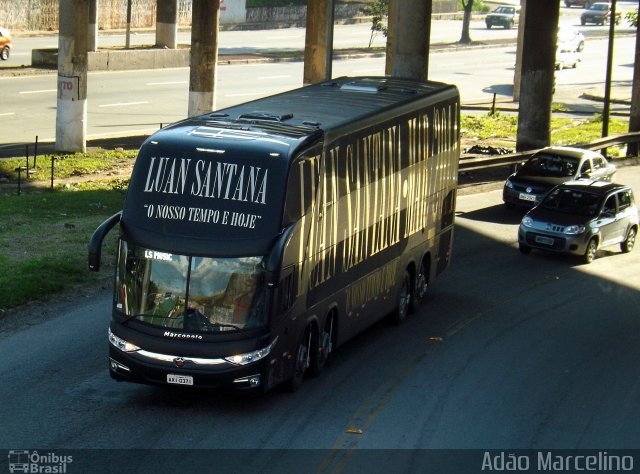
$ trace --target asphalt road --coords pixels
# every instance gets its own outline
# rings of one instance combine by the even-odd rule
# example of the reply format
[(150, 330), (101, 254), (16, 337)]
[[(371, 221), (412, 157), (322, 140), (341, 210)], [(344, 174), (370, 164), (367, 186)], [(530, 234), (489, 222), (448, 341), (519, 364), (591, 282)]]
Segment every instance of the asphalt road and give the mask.
[[(23, 322), (13, 319), (0, 325), (0, 421), (0, 448), (63, 454), (73, 449), (74, 462), (66, 472), (192, 472), (196, 469), (220, 472), (415, 472), (480, 473), (484, 451), (586, 449), (610, 451), (640, 447), (640, 318), (640, 248), (624, 255), (616, 248), (603, 251), (591, 265), (582, 265), (575, 259), (534, 252), (526, 257), (516, 249), (516, 227), (523, 213), (502, 207), (500, 189), (488, 192), (458, 196), (454, 262), (431, 289), (427, 303), (400, 328), (381, 322), (338, 350), (332, 363), (318, 379), (308, 379), (294, 395), (278, 389), (260, 398), (117, 383), (108, 378), (106, 329), (110, 318), (111, 293), (80, 294), (76, 299), (27, 315)], [(640, 167), (621, 167), (617, 179), (640, 190)], [(473, 451), (441, 451), (437, 449), (469, 449)], [(7, 459), (0, 455), (0, 470)]]

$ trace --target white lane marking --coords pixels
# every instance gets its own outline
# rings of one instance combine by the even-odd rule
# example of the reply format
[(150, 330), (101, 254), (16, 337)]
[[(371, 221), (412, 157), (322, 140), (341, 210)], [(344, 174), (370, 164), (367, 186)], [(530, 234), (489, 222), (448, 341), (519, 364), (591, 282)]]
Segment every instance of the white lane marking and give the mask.
[(138, 105), (150, 103), (147, 101), (138, 101), (136, 102), (116, 103), (99, 105), (98, 107), (102, 108), (107, 107), (114, 107), (123, 106)]
[(0, 113), (0, 116), (8, 116), (15, 115), (15, 113), (13, 112), (9, 112), (7, 113)]
[(289, 75), (272, 75), (270, 76), (258, 76), (257, 79), (260, 80), (280, 79), (286, 78), (290, 78), (293, 76)]
[(262, 92), (254, 92), (252, 93), (240, 93), (230, 94), (226, 94), (225, 97), (234, 97), (253, 96), (259, 96), (266, 95), (266, 93)]
[(185, 84), (186, 84), (189, 82), (187, 81), (169, 81), (165, 82), (154, 82), (146, 83), (147, 86), (168, 85)]
[(33, 94), (44, 93), (57, 92), (57, 89), (48, 89), (46, 90), (42, 90), (24, 91), (20, 91), (19, 94)]

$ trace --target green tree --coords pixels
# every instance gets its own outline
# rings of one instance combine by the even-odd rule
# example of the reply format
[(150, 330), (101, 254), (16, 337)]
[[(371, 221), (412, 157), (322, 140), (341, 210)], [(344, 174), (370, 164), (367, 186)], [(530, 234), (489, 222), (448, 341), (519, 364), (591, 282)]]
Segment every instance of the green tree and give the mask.
[(389, 8), (389, 0), (377, 0), (369, 6), (362, 8), (361, 11), (364, 15), (371, 16), (371, 33), (368, 47), (370, 48), (376, 35), (381, 32), (387, 38), (388, 28), (387, 24)]
[(625, 14), (625, 18), (629, 24), (630, 26), (635, 27), (637, 28), (638, 24), (638, 10), (634, 10), (636, 11), (630, 11)]

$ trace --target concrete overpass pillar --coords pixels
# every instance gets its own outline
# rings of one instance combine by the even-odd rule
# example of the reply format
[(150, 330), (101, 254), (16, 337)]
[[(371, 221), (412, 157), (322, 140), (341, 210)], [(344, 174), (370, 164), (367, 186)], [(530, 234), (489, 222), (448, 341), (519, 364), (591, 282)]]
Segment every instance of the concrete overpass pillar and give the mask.
[(430, 24), (432, 9), (432, 0), (391, 0), (389, 7), (389, 28), (392, 32), (388, 40), (392, 41), (387, 49), (391, 54), (390, 76), (422, 80), (428, 79), (428, 65), (430, 34)]
[(88, 41), (87, 50), (93, 52), (97, 51), (98, 43), (98, 0), (89, 0), (89, 9), (88, 32)]
[(334, 0), (308, 0), (307, 7), (304, 65), (303, 82), (305, 85), (320, 82), (331, 79), (332, 75), (333, 24), (334, 22)]
[(88, 12), (89, 8), (87, 0), (60, 0), (59, 7), (58, 85), (57, 107), (56, 118), (56, 150), (67, 152), (86, 152), (87, 87), (88, 55), (87, 51), (88, 37)]
[(221, 0), (193, 0), (190, 61), (190, 76), (189, 95), (188, 116), (198, 115), (215, 109), (215, 77), (218, 54), (219, 10)]
[(165, 47), (171, 49), (177, 49), (178, 19), (178, 0), (157, 0), (156, 29), (156, 41), (155, 45), (159, 47)]

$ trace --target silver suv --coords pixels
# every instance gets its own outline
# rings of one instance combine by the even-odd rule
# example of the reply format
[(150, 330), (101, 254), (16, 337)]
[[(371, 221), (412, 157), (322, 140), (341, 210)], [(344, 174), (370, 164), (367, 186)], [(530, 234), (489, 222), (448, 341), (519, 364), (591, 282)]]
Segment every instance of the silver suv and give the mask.
[(522, 220), (518, 232), (519, 249), (522, 253), (529, 254), (532, 248), (555, 252), (574, 254), (581, 256), (584, 263), (591, 263), (595, 257), (598, 249), (618, 244), (623, 252), (629, 252), (633, 249), (639, 226), (638, 208), (635, 203), (633, 193), (629, 186), (601, 181), (572, 181), (560, 185), (551, 190), (538, 205), (529, 211)]

